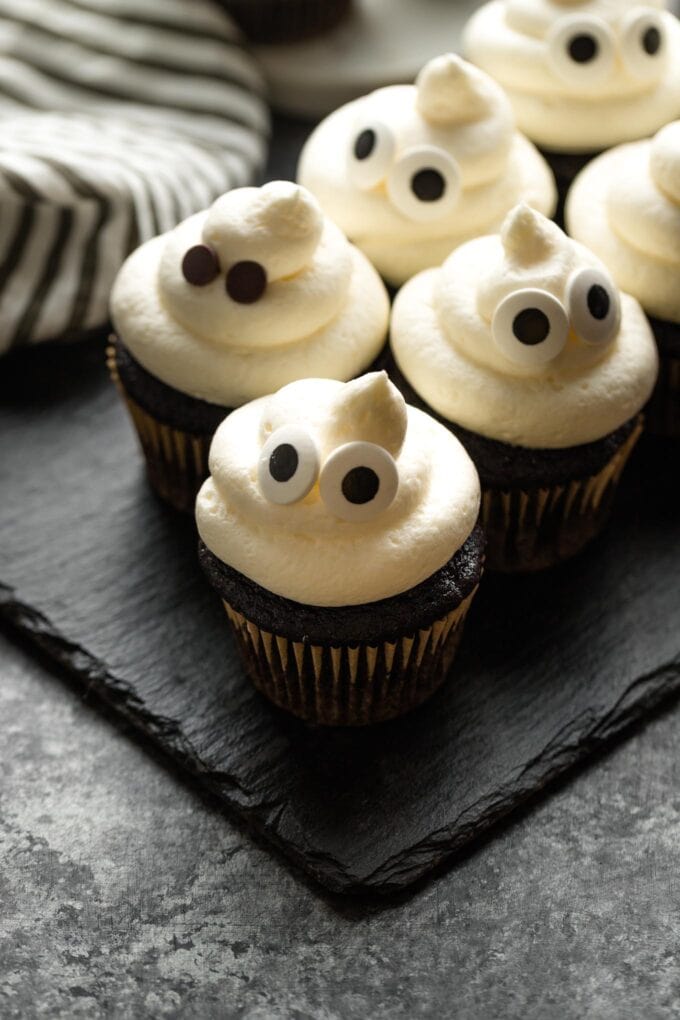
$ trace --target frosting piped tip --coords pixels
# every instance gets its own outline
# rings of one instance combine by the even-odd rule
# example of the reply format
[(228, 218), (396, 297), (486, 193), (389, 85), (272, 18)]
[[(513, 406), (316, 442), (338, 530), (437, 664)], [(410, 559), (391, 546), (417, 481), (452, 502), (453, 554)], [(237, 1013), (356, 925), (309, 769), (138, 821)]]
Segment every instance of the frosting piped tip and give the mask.
[(343, 442), (358, 440), (369, 442), (382, 447), (395, 457), (399, 454), (405, 438), (407, 426), (407, 410), (404, 398), (390, 381), (385, 370), (367, 374), (345, 385), (332, 411), (331, 426), (334, 438)]
[(473, 66), (451, 52), (431, 60), (422, 68), (416, 80), (418, 110), (425, 120), (438, 124), (448, 124), (467, 123), (481, 119), (490, 113), (490, 105), (484, 78)]
[(526, 203), (521, 203), (508, 214), (503, 224), (501, 232), (501, 240), (507, 256), (516, 260), (529, 264), (540, 262), (548, 258), (562, 240), (559, 228), (544, 216)]
[(317, 201), (311, 193), (299, 185), (286, 181), (272, 181), (261, 188), (261, 202), (258, 218), (261, 224), (281, 238), (300, 239), (316, 237), (320, 234), (323, 223), (323, 214)]

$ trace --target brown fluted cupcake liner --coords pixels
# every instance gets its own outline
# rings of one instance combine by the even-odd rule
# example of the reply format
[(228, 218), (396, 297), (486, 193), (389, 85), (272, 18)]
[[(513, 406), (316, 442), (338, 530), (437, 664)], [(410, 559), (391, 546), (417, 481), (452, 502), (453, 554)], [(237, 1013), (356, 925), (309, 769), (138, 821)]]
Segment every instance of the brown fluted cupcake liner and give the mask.
[(550, 567), (576, 554), (590, 541), (598, 535), (608, 520), (622, 472), (643, 429), (643, 416), (639, 415), (634, 428), (606, 465), (598, 472), (588, 477), (545, 488), (506, 490), (487, 489), (483, 492), (481, 520), (487, 539), (486, 561), (489, 569), (507, 572), (532, 571)]
[(137, 434), (145, 460), (148, 477), (153, 488), (162, 499), (180, 512), (193, 513), (197, 492), (208, 474), (208, 456), (213, 434), (193, 434), (161, 422), (145, 410), (127, 393), (119, 375), (116, 364), (115, 348), (111, 345), (107, 350), (107, 368), (126, 405)]
[(223, 600), (247, 672), (257, 689), (278, 706), (312, 724), (338, 726), (361, 726), (396, 718), (424, 702), (444, 682), (461, 638), (465, 618), (477, 587), (449, 613), (429, 626), (393, 641), (383, 641), (375, 645), (364, 643), (353, 645), (314, 644), (290, 639), (264, 630)]

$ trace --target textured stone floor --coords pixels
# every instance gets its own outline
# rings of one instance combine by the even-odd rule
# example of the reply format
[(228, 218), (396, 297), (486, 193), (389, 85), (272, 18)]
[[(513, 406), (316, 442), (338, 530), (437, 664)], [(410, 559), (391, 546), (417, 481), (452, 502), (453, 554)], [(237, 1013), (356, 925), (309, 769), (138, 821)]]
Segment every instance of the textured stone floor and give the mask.
[(676, 1016), (680, 1008), (680, 768), (676, 748), (680, 713), (669, 713), (518, 820), (475, 853), (400, 903), (370, 904), (328, 899), (253, 840), (59, 679), (5, 639), (0, 640), (0, 1017), (141, 1018), (156, 1017), (316, 1020), (436, 1017), (485, 1018), (656, 1018)]

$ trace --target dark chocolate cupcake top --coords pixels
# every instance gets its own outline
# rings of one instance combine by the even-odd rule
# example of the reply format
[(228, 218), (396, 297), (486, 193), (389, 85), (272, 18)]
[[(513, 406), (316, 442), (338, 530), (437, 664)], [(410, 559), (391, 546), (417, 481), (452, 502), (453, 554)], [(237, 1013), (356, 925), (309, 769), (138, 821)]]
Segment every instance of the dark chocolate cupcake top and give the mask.
[(406, 592), (437, 572), (463, 545), (475, 527), (480, 505), (480, 483), (470, 458), (450, 431), (419, 410), (408, 407), (385, 373), (379, 371), (345, 384), (319, 378), (290, 384), (273, 396), (256, 400), (232, 413), (217, 430), (210, 454), (211, 477), (204, 483), (197, 500), (196, 516), (200, 537), (216, 558), (267, 590), (292, 601), (315, 606), (351, 606), (374, 602)]
[(119, 273), (113, 289), (111, 307), (115, 330), (141, 366), (170, 387), (214, 404), (233, 408), (297, 379), (312, 376), (349, 379), (366, 369), (384, 345), (390, 307), (385, 287), (370, 263), (322, 212), (313, 196), (293, 182), (276, 181), (259, 188), (241, 188), (219, 197), (209, 209), (187, 219), (175, 229), (148, 242), (130, 256)]
[(528, 448), (559, 449), (593, 442), (616, 430), (640, 411), (652, 391), (659, 366), (650, 328), (636, 299), (620, 293), (606, 269), (595, 256), (525, 204), (510, 212), (500, 236), (482, 237), (458, 248), (440, 268), (420, 274), (399, 291), (394, 305), (391, 335), (393, 351), (401, 372), (420, 397), (443, 418), (490, 439)]

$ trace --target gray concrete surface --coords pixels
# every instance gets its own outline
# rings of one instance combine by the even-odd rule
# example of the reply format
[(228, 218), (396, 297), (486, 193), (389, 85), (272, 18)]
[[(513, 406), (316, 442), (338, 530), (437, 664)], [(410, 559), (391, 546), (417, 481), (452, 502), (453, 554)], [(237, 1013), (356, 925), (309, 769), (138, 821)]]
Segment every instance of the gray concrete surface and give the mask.
[(631, 1018), (677, 1017), (680, 1007), (680, 802), (677, 745), (678, 711), (668, 713), (530, 811), (480, 849), (407, 899), (386, 905), (330, 900), (263, 848), (65, 684), (21, 650), (0, 637), (0, 1018), (242, 1018), (246, 1020), (391, 1020), (395, 1018)]

